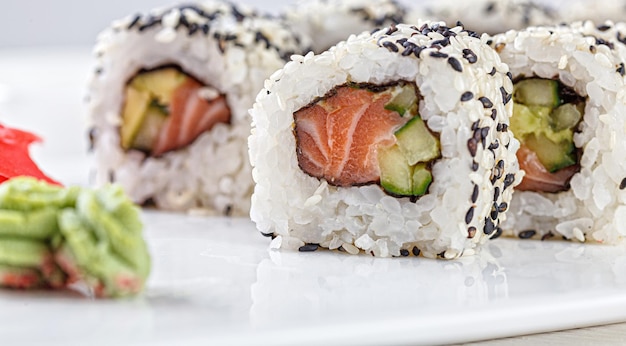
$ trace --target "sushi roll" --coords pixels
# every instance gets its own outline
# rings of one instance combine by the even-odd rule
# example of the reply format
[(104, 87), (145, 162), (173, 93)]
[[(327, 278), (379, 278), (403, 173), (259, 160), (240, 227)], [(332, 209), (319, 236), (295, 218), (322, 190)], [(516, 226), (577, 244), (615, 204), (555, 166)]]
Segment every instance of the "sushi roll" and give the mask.
[(441, 20), (451, 23), (458, 21), (462, 22), (466, 28), (481, 33), (495, 34), (502, 33), (510, 29), (522, 29), (529, 26), (557, 24), (561, 19), (556, 9), (539, 1), (529, 0), (483, 0), (462, 2), (454, 0), (441, 0), (429, 2), (423, 6), (414, 8), (408, 17), (411, 22), (418, 18), (436, 20)]
[(250, 130), (250, 118), (248, 112), (265, 79), (306, 43), (273, 18), (259, 16), (250, 10), (225, 2), (212, 1), (157, 10), (144, 15), (131, 16), (115, 22), (99, 36), (95, 50), (97, 66), (89, 88), (90, 134), (96, 159), (96, 183), (116, 182), (121, 185), (135, 202), (169, 210), (213, 212), (220, 214), (246, 215), (253, 184), (246, 143)]
[(404, 18), (407, 8), (394, 0), (376, 0), (372, 1), (354, 0), (316, 0), (312, 1), (300, 1), (298, 5), (287, 10), (284, 15), (290, 26), (296, 31), (307, 35), (311, 38), (313, 51), (317, 53), (323, 52), (338, 42), (346, 39), (352, 34), (359, 34), (364, 31), (370, 31), (381, 27), (404, 22)]
[(613, 43), (585, 32), (579, 26), (536, 27), (517, 32), (513, 31), (493, 37), (491, 44), (509, 66), (515, 83), (513, 98), (513, 114), (511, 118), (511, 130), (521, 144), (517, 155), (521, 169), (525, 171), (524, 179), (516, 189), (507, 219), (503, 226), (507, 233), (523, 238), (549, 238), (554, 237), (604, 243), (617, 243), (626, 236), (626, 145), (624, 85), (624, 62), (618, 56)]
[(252, 199), (251, 217), (262, 234), (275, 237), (270, 246), (309, 251), (319, 247), (344, 250), (352, 254), (363, 252), (382, 257), (414, 254), (449, 259), (474, 253), (480, 244), (497, 235), (514, 187), (521, 180), (515, 158), (518, 143), (508, 131), (512, 82), (507, 76), (508, 68), (476, 34), (459, 27), (449, 28), (443, 23), (424, 22), (418, 26), (399, 25), (352, 37), (319, 55), (296, 56), (267, 81), (251, 111), (254, 126), (249, 142), (250, 154), (256, 186)]

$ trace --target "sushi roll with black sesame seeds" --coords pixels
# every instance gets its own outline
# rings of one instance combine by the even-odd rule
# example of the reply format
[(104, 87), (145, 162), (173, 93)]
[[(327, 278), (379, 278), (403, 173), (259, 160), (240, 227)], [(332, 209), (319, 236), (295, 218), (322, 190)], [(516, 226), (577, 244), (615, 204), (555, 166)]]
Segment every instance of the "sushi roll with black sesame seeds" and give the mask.
[(145, 15), (131, 16), (115, 22), (99, 36), (95, 49), (97, 68), (90, 85), (89, 99), (92, 146), (96, 153), (96, 183), (115, 182), (123, 186), (134, 201), (170, 210), (201, 210), (221, 214), (246, 215), (249, 210), (249, 201), (253, 185), (246, 144), (250, 129), (250, 118), (248, 112), (265, 79), (284, 64), (292, 53), (300, 52), (303, 41), (275, 19), (258, 16), (252, 11), (226, 2), (212, 1), (155, 10)]
[(562, 238), (603, 243), (617, 243), (626, 237), (626, 121), (626, 102), (624, 98), (624, 62), (616, 53), (615, 44), (595, 35), (582, 24), (573, 26), (535, 27), (518, 32), (512, 31), (493, 37), (493, 46), (505, 63), (509, 64), (514, 82), (513, 107), (510, 128), (521, 144), (517, 155), (521, 169), (525, 171), (524, 180), (516, 189), (507, 219), (503, 226), (506, 232), (521, 238), (558, 239)]
[(487, 0), (469, 1), (447, 0), (430, 1), (413, 9), (408, 16), (410, 22), (418, 18), (436, 20), (441, 20), (451, 23), (462, 22), (467, 29), (482, 33), (495, 34), (502, 33), (510, 29), (522, 29), (529, 26), (558, 24), (562, 19), (557, 9), (539, 1), (531, 0)]
[(372, 1), (356, 0), (316, 0), (312, 1), (301, 1), (295, 6), (287, 10), (284, 15), (289, 24), (295, 30), (311, 37), (313, 52), (318, 53), (323, 52), (338, 42), (346, 39), (352, 34), (359, 34), (364, 31), (371, 31), (381, 27), (404, 22), (404, 16), (407, 10), (404, 6), (394, 0), (376, 0)]
[(382, 257), (414, 254), (448, 259), (474, 253), (480, 244), (497, 235), (514, 187), (521, 179), (514, 154), (519, 144), (508, 131), (512, 82), (507, 76), (508, 68), (476, 34), (459, 27), (448, 28), (444, 23), (425, 22), (416, 27), (402, 24), (352, 37), (319, 55), (297, 56), (269, 79), (251, 111), (254, 126), (248, 143), (256, 186), (252, 199), (251, 217), (262, 233), (273, 236), (272, 246), (307, 251), (318, 248), (341, 249), (352, 254), (363, 252)]

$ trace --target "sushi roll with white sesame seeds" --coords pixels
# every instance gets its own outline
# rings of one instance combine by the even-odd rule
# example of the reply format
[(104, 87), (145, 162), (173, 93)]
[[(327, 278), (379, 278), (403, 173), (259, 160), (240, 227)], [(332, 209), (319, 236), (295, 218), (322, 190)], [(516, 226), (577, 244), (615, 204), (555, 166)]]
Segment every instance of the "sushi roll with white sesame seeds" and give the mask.
[(193, 210), (221, 214), (247, 215), (253, 186), (247, 151), (247, 139), (250, 129), (250, 118), (248, 112), (265, 79), (284, 64), (291, 54), (301, 51), (301, 40), (276, 19), (258, 16), (250, 10), (226, 2), (211, 1), (155, 10), (148, 14), (129, 17), (115, 22), (99, 36), (95, 49), (97, 68), (90, 85), (89, 94), (91, 137), (96, 159), (96, 181), (98, 185), (108, 182), (115, 182), (121, 185), (135, 202), (169, 210), (188, 211)]
[(508, 131), (512, 82), (507, 76), (508, 68), (476, 34), (459, 27), (449, 28), (443, 23), (424, 22), (418, 27), (403, 24), (352, 37), (319, 55), (296, 56), (267, 81), (252, 110), (253, 128), (249, 142), (250, 154), (256, 186), (252, 199), (251, 217), (262, 234), (274, 237), (271, 246), (309, 251), (319, 248), (340, 249), (352, 254), (363, 252), (383, 257), (413, 254), (450, 259), (473, 253), (488, 239), (497, 236), (514, 187), (521, 179), (515, 158), (518, 143)]
[(408, 16), (410, 22), (418, 18), (436, 20), (441, 20), (451, 23), (462, 22), (467, 29), (482, 33), (495, 34), (502, 33), (510, 29), (522, 29), (529, 26), (558, 24), (562, 19), (557, 9), (540, 1), (530, 0), (487, 0), (469, 1), (447, 0), (429, 1), (422, 6), (413, 8)]
[(511, 118), (511, 130), (521, 144), (517, 155), (521, 169), (525, 171), (524, 180), (516, 189), (507, 219), (502, 228), (508, 233), (523, 238), (549, 238), (554, 237), (604, 243), (617, 243), (626, 238), (626, 176), (626, 102), (624, 92), (624, 62), (616, 53), (615, 44), (599, 37), (579, 24), (575, 26), (535, 27), (518, 32), (512, 31), (491, 38), (493, 46), (510, 68), (515, 83), (513, 97), (513, 114)]
[(284, 15), (290, 26), (296, 31), (307, 35), (311, 38), (313, 51), (317, 53), (323, 52), (338, 42), (346, 39), (352, 34), (359, 34), (364, 31), (369, 31), (393, 24), (398, 24), (404, 22), (404, 16), (407, 10), (404, 6), (394, 0), (376, 0), (372, 1), (356, 0), (316, 0), (312, 1), (301, 1), (295, 6), (288, 9)]

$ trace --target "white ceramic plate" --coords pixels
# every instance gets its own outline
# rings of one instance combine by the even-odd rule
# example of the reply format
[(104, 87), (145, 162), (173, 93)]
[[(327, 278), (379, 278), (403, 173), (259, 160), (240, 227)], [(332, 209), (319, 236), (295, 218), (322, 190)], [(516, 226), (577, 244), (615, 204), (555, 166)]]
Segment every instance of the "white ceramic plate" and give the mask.
[[(144, 294), (134, 299), (114, 301), (95, 301), (71, 292), (29, 292), (0, 290), (0, 336), (1, 340), (54, 344), (144, 344), (148, 345), (265, 344), (426, 344), (459, 342), (626, 321), (626, 248), (591, 245), (554, 241), (546, 242), (499, 239), (490, 243), (480, 255), (455, 261), (442, 261), (414, 258), (383, 259), (324, 251), (301, 253), (268, 250), (269, 240), (258, 234), (250, 221), (243, 219), (203, 218), (157, 212), (145, 212), (146, 237), (153, 257), (153, 271)], [(34, 148), (35, 157), (46, 171), (67, 183), (87, 183), (88, 175), (83, 98), (90, 62), (87, 49), (55, 51), (5, 51), (0, 54), (0, 122), (36, 131), (46, 139), (45, 144)]]

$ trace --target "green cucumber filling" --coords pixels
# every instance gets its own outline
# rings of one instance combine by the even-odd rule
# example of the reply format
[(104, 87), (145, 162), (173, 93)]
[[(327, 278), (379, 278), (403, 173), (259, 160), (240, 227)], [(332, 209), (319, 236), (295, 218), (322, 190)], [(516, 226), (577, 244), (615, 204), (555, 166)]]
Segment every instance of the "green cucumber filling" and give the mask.
[[(519, 81), (515, 84), (513, 98), (514, 102), (510, 128), (516, 138), (521, 142), (522, 152), (528, 150), (535, 154), (538, 160), (548, 173), (561, 176), (557, 181), (546, 176), (539, 178), (528, 166), (526, 167), (528, 182), (533, 179), (544, 182), (548, 181), (552, 184), (560, 184), (560, 190), (565, 189), (579, 162), (579, 153), (574, 144), (573, 138), (583, 117), (585, 105), (585, 99), (577, 94), (574, 90), (564, 85), (557, 80), (536, 78), (530, 78)], [(527, 189), (542, 191), (541, 184), (533, 184)], [(531, 158), (520, 158), (520, 166), (528, 165)], [(573, 173), (564, 178), (564, 174), (559, 174), (563, 169)], [(545, 192), (556, 192), (548, 188)], [(524, 190), (524, 181), (521, 186)]]
[(178, 149), (187, 145), (198, 137), (202, 132), (207, 131), (217, 122), (230, 123), (230, 111), (225, 105), (225, 97), (214, 89), (205, 86), (197, 80), (176, 67), (162, 67), (153, 70), (141, 71), (128, 82), (124, 90), (125, 100), (122, 110), (122, 124), (120, 128), (121, 147), (125, 150), (133, 149), (142, 151), (156, 156), (168, 151)]

